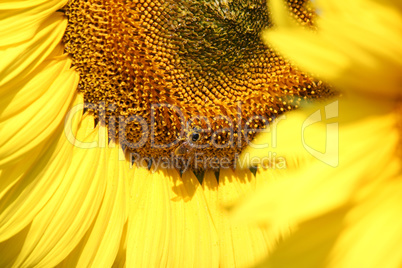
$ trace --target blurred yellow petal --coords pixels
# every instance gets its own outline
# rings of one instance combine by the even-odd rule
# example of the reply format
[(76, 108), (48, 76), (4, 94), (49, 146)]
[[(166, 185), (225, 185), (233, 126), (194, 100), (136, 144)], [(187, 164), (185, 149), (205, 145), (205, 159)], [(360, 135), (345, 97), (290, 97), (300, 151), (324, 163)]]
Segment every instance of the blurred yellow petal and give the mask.
[[(402, 14), (399, 10), (395, 10), (393, 6), (387, 5), (381, 2), (368, 0), (359, 0), (352, 3), (341, 1), (337, 2), (331, 1), (317, 1), (317, 7), (322, 13), (317, 21), (318, 32), (314, 33), (301, 28), (289, 27), (285, 24), (274, 30), (264, 32), (264, 40), (272, 44), (286, 56), (294, 60), (299, 66), (312, 73), (319, 76), (343, 90), (355, 90), (377, 95), (395, 96), (400, 93), (402, 82), (401, 74), (402, 56), (402, 50), (400, 45), (402, 41)], [(272, 7), (278, 9), (278, 1), (274, 0)]]
[[(377, 137), (369, 134), (380, 135), (379, 126), (389, 127), (393, 126), (395, 118), (391, 119), (387, 113), (393, 110), (394, 101), (379, 103), (375, 100), (369, 99), (359, 99), (359, 106), (356, 102), (358, 97), (351, 95), (338, 99), (332, 99), (326, 102), (312, 104), (305, 107), (303, 112), (293, 112), (285, 114), (277, 118), (268, 128), (255, 138), (247, 148), (242, 153), (238, 161), (238, 166), (242, 168), (248, 167), (245, 164), (254, 162), (270, 169), (299, 169), (299, 167), (318, 159), (326, 164), (334, 167), (338, 165), (339, 153), (340, 150), (349, 150), (349, 146), (356, 146), (353, 144), (344, 144), (340, 142), (340, 137), (343, 133), (338, 133), (338, 129), (352, 124), (357, 120), (365, 119), (369, 116), (375, 117), (379, 114), (383, 114), (387, 120), (383, 120), (379, 117), (374, 120), (367, 120), (367, 124), (361, 124), (362, 129), (357, 131), (365, 131), (368, 138)], [(353, 109), (353, 113), (349, 112)]]
[[(345, 215), (348, 211), (348, 207), (345, 206), (322, 216), (313, 219), (300, 224), (294, 232), (286, 239), (284, 239), (265, 261), (261, 262), (257, 267), (296, 267), (300, 268), (323, 267), (327, 267), (327, 262), (328, 255), (340, 233)], [(343, 266), (335, 266), (339, 268)], [(326, 231), (320, 231), (324, 229)]]
[(400, 177), (396, 180), (386, 181), (372, 186), (366, 198), (357, 203), (351, 200), (343, 205), (304, 222), (299, 225), (294, 233), (276, 248), (266, 261), (262, 263), (260, 267), (294, 267), (295, 263), (299, 267), (347, 267), (400, 267), (402, 255), (397, 248), (402, 238), (401, 221), (400, 215), (401, 211), (400, 206), (402, 202), (400, 192), (402, 186)]
[[(275, 180), (253, 197), (250, 203), (243, 203), (239, 216), (245, 213), (249, 214), (247, 219), (254, 220), (265, 220), (280, 219), (287, 221), (284, 217), (292, 217), (291, 221), (296, 222), (300, 221), (301, 214), (309, 212), (304, 218), (311, 217), (310, 213), (320, 213), (347, 200), (357, 185), (368, 179), (360, 175), (366, 171), (368, 162), (383, 167), (372, 171), (371, 176), (373, 177), (387, 167), (387, 162), (391, 159), (399, 140), (398, 115), (393, 113), (387, 113), (392, 107), (375, 107), (373, 101), (366, 101), (360, 112), (349, 114), (350, 109), (356, 105), (356, 99), (345, 98), (340, 100), (332, 101), (302, 112), (295, 112), (287, 114), (287, 118), (278, 123), (274, 131), (262, 134), (256, 138), (256, 143), (274, 141), (275, 146), (270, 146), (260, 149), (248, 148), (242, 157), (246, 155), (262, 158), (272, 152), (289, 160), (290, 164), (284, 171), (286, 179), (280, 180)], [(323, 116), (313, 124), (309, 124), (313, 115), (320, 111)], [(271, 204), (279, 207), (267, 210), (263, 209)], [(333, 195), (327, 192), (322, 192), (321, 189), (333, 189)], [(328, 108), (335, 104), (334, 111), (330, 112)], [(333, 151), (328, 150), (333, 144), (337, 144)], [(332, 124), (338, 124), (333, 128), (326, 128)], [(324, 154), (314, 154), (323, 149)], [(366, 148), (377, 148), (374, 152)], [(337, 179), (327, 179), (336, 175)], [(337, 159), (336, 165), (330, 165)], [(267, 172), (274, 173), (268, 168)], [(360, 137), (364, 132), (364, 138)], [(356, 180), (357, 176), (361, 181)], [(371, 114), (366, 110), (371, 110)]]
[[(339, 99), (311, 107), (304, 111), (289, 113), (286, 118), (279, 122), (274, 131), (261, 134), (255, 141), (259, 144), (275, 141), (275, 146), (264, 148), (248, 148), (245, 153), (261, 158), (268, 154), (271, 150), (286, 158), (290, 163), (285, 170), (263, 170), (259, 173), (277, 174), (278, 179), (272, 180), (264, 187), (259, 189), (251, 196), (232, 211), (232, 217), (237, 221), (264, 226), (278, 234), (285, 226), (290, 225), (292, 229), (270, 254), (262, 266), (269, 267), (399, 267), (402, 260), (396, 246), (402, 234), (399, 217), (401, 201), (399, 193), (402, 189), (401, 178), (402, 163), (399, 155), (401, 134), (400, 122), (401, 118), (399, 100), (371, 99), (350, 94)], [(335, 152), (329, 159), (327, 155), (332, 144), (336, 144)], [(335, 166), (330, 164), (335, 155), (339, 160)], [(315, 123), (309, 122), (317, 112)], [(333, 128), (326, 128), (332, 124), (338, 124)]]
[[(332, 82), (339, 74), (340, 70), (346, 69), (349, 64), (349, 61), (347, 57), (341, 53), (332, 49), (327, 42), (317, 38), (317, 35), (304, 29), (291, 29), (293, 30), (284, 29), (275, 31), (265, 32), (263, 36), (264, 42), (272, 44), (276, 48), (280, 47), (280, 51), (286, 56), (294, 60), (299, 65), (306, 70), (327, 80)], [(320, 67), (325, 65), (325, 68)]]
[(401, 212), (402, 197), (400, 194), (402, 187), (402, 177), (398, 176), (391, 180), (384, 181), (376, 185), (373, 185), (367, 195), (347, 214), (344, 223), (347, 227), (339, 238), (334, 246), (333, 254), (331, 254), (329, 267), (355, 267), (359, 266), (368, 267), (400, 267), (402, 258), (402, 254), (398, 249), (402, 236), (402, 230), (401, 228), (402, 220), (400, 216)]

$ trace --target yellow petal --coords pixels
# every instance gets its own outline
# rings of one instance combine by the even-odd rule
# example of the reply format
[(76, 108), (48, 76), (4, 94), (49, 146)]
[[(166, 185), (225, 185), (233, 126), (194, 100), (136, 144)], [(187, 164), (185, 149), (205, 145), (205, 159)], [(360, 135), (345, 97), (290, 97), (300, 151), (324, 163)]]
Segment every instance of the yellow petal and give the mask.
[(274, 235), (270, 233), (265, 229), (254, 226), (249, 226), (245, 224), (231, 222), (226, 212), (225, 207), (232, 204), (247, 195), (253, 192), (258, 185), (265, 183), (270, 178), (260, 177), (255, 178), (250, 171), (243, 171), (221, 170), (219, 177), (219, 184), (217, 183), (215, 174), (211, 171), (206, 173), (203, 183), (204, 192), (214, 224), (219, 236), (219, 250), (220, 256), (219, 267), (244, 267), (252, 265), (263, 258), (275, 244)]
[(0, 266), (3, 267), (11, 267), (11, 266), (15, 261), (23, 245), (24, 244), (20, 242), (24, 240), (29, 230), (29, 225), (22, 230), (22, 231), (15, 235), (11, 238), (3, 242), (0, 242), (0, 250), (2, 253), (0, 260)]
[[(30, 81), (21, 89), (21, 93), (8, 93), (5, 100), (10, 102), (7, 105), (12, 106), (22, 105), (27, 107), (21, 110), (11, 107), (4, 110), (4, 118), (0, 116), (0, 166), (15, 160), (22, 155), (30, 151), (53, 135), (55, 130), (62, 122), (72, 99), (78, 82), (78, 75), (74, 71), (69, 69), (71, 61), (65, 58), (60, 60), (60, 63), (55, 66), (50, 62), (47, 68)], [(29, 94), (33, 89), (40, 92), (32, 94), (32, 100), (29, 96), (26, 103), (22, 94)], [(45, 75), (50, 83), (39, 83), (39, 79), (43, 79)]]
[[(63, 73), (73, 73), (69, 70), (72, 62), (65, 56), (56, 58), (52, 58), (43, 62), (36, 70), (35, 73), (29, 76), (25, 79), (21, 79), (17, 84), (10, 87), (6, 87), (5, 93), (0, 100), (0, 122), (4, 122), (11, 117), (17, 115), (25, 110), (42, 96), (46, 94), (47, 91), (52, 89), (52, 85), (56, 79), (57, 80), (66, 79), (63, 77), (57, 77)], [(68, 92), (74, 91), (70, 88), (63, 89)]]
[(17, 81), (24, 78), (25, 76), (34, 71), (37, 66), (47, 58), (58, 45), (64, 33), (67, 24), (66, 20), (61, 13), (55, 13), (47, 19), (45, 23), (42, 24), (35, 35), (35, 37), (17, 46), (6, 47), (5, 49), (0, 50), (0, 58), (3, 60), (0, 62), (0, 94), (3, 94), (3, 89), (1, 87), (7, 85), (7, 83), (13, 83), (13, 80)]
[(128, 225), (126, 221), (126, 225), (124, 227), (123, 232), (121, 238), (119, 250), (116, 257), (114, 264), (113, 262), (113, 267), (126, 267), (126, 258), (127, 240), (127, 227)]
[[(0, 176), (1, 195), (0, 208), (0, 241), (3, 241), (14, 235), (31, 222), (35, 216), (49, 200), (61, 183), (62, 177), (71, 161), (73, 145), (69, 141), (65, 140), (63, 127), (61, 125), (49, 140), (48, 138), (48, 143), (27, 154), (24, 154), (19, 163), (10, 166), (3, 170)], [(81, 120), (80, 114), (75, 115), (71, 128), (75, 134), (78, 124)], [(82, 102), (82, 97), (78, 96), (74, 103)]]
[[(22, 0), (5, 0), (0, 3), (0, 10), (11, 10), (26, 9), (30, 9), (36, 7), (46, 6), (46, 4), (50, 4), (50, 6), (53, 6), (56, 10), (63, 6), (64, 6), (67, 1), (65, 0), (55, 0), (51, 1), (45, 0), (32, 0), (28, 1)], [(45, 8), (49, 8), (51, 7), (47, 7)]]
[(17, 164), (13, 165), (0, 169), (0, 200), (4, 198), (4, 197), (15, 185), (15, 184), (19, 182), (32, 167), (35, 162), (37, 158), (41, 156), (43, 152), (43, 148), (47, 148), (47, 144), (42, 144), (42, 146), (38, 146), (35, 150), (25, 157), (21, 158), (21, 161)]
[(200, 185), (192, 172), (185, 172), (181, 179), (178, 172), (174, 170), (159, 170), (154, 173), (142, 168), (136, 168), (131, 194), (128, 234), (127, 255), (127, 265), (131, 267), (155, 267), (160, 266), (173, 267), (177, 266), (216, 267), (219, 262), (219, 248), (217, 235)]
[(41, 0), (21, 1), (15, 0), (17, 1), (2, 1), (0, 4), (0, 29), (3, 29), (0, 33), (0, 48), (18, 44), (34, 38), (37, 31), (41, 24), (53, 13), (64, 5), (66, 1), (55, 0), (47, 1)]
[(127, 200), (129, 196), (128, 189), (128, 181), (132, 179), (133, 173), (128, 164), (125, 158), (119, 159), (122, 149), (112, 143), (110, 148), (101, 149), (106, 151), (103, 165), (98, 165), (97, 169), (101, 169), (105, 174), (107, 181), (104, 197), (99, 211), (97, 216), (94, 220), (93, 226), (89, 230), (87, 234), (73, 252), (63, 261), (62, 266), (69, 267), (86, 267), (90, 266), (99, 267), (103, 266), (110, 267), (113, 265), (123, 237), (124, 226), (126, 222), (128, 214), (128, 210), (126, 206)]
[[(67, 167), (64, 173), (58, 174), (53, 178), (60, 181), (60, 185), (46, 204), (37, 214), (33, 220), (28, 234), (23, 247), (14, 265), (17, 266), (54, 266), (63, 260), (76, 247), (92, 224), (98, 213), (106, 188), (106, 178), (102, 168), (97, 168), (97, 165), (106, 166), (105, 150), (101, 148), (84, 149), (74, 146), (72, 154), (71, 162), (66, 163)], [(82, 122), (80, 128), (93, 128), (93, 117), (85, 117)], [(97, 128), (91, 134), (86, 137), (78, 136), (85, 141), (90, 141), (97, 140), (98, 134)], [(65, 143), (70, 143), (62, 135)], [(82, 134), (87, 131), (81, 131)]]
[[(18, 182), (8, 192), (2, 200), (0, 219), (0, 237), (2, 241), (14, 235), (31, 222), (38, 212), (48, 201), (52, 196), (61, 183), (60, 179), (55, 179), (59, 174), (63, 174), (66, 168), (66, 164), (71, 161), (72, 146), (68, 143), (58, 144), (58, 139), (55, 139), (45, 151), (41, 158), (18, 178)], [(6, 173), (1, 175), (7, 177), (10, 170), (5, 170)], [(56, 133), (62, 136), (62, 128)]]

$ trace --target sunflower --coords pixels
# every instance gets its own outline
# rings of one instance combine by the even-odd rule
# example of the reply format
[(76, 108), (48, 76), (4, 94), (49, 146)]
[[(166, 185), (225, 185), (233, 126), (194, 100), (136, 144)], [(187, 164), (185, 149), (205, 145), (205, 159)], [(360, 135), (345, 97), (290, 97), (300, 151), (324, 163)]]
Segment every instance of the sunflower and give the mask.
[[(269, 230), (231, 222), (223, 209), (270, 180), (271, 176), (255, 176), (252, 171), (235, 168), (236, 154), (241, 152), (258, 131), (263, 129), (280, 114), (298, 107), (301, 100), (327, 95), (328, 89), (321, 82), (308, 76), (261, 42), (259, 35), (261, 31), (272, 26), (264, 1), (198, 1), (90, 1), (30, 0), (1, 2), (0, 76), (0, 266), (25, 267), (83, 266), (175, 267), (179, 266), (222, 267), (246, 266), (255, 263), (268, 253), (276, 242)], [(299, 23), (311, 29), (314, 13), (301, 1), (288, 1), (288, 8)], [(191, 160), (198, 150), (213, 160), (227, 159), (226, 165), (196, 167), (195, 164), (171, 166), (178, 159)], [(226, 146), (230, 138), (226, 130), (231, 119), (236, 127), (233, 134), (239, 142), (238, 146)], [(150, 140), (141, 143), (148, 126), (158, 145), (174, 142), (170, 147), (154, 146)], [(186, 121), (195, 116), (191, 124), (182, 125), (170, 108), (178, 106)], [(234, 114), (240, 103), (245, 117), (238, 119)], [(236, 130), (250, 124), (247, 133)], [(158, 160), (173, 158), (163, 166)], [(209, 129), (203, 118), (213, 121)], [(203, 149), (214, 142), (218, 146)]]
[[(352, 2), (340, 1), (315, 1), (321, 17), (317, 21), (318, 32), (307, 31), (296, 26), (286, 15), (278, 18), (277, 29), (265, 33), (263, 38), (307, 70), (316, 74), (342, 91), (342, 98), (333, 99), (327, 103), (311, 107), (306, 111), (287, 114), (287, 119), (278, 125), (275, 153), (288, 157), (296, 168), (291, 169), (274, 182), (251, 197), (233, 212), (235, 218), (248, 218), (251, 223), (257, 223), (271, 229), (288, 224), (292, 225), (292, 232), (277, 245), (262, 264), (268, 267), (401, 267), (402, 255), (398, 247), (402, 237), (401, 207), (402, 173), (401, 148), (402, 130), (401, 126), (402, 52), (401, 48), (402, 12), (400, 3), (396, 1), (357, 0)], [(271, 139), (273, 135), (262, 135), (256, 139), (262, 141)], [(255, 155), (260, 156), (266, 152), (254, 150)], [(283, 9), (281, 2), (275, 2), (276, 8)], [(330, 144), (336, 145), (332, 150)], [(286, 133), (296, 133), (291, 136)]]

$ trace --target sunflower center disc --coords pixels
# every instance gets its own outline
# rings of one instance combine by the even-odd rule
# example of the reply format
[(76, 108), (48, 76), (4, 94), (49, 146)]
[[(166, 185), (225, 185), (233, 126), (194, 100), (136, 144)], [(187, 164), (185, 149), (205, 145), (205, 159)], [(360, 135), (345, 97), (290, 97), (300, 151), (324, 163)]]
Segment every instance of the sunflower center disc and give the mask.
[[(198, 1), (170, 0), (97, 1), (93, 0), (70, 0), (64, 9), (69, 23), (64, 37), (65, 49), (72, 57), (73, 63), (80, 75), (79, 91), (83, 93), (86, 107), (100, 123), (107, 125), (110, 139), (116, 139), (124, 147), (130, 160), (139, 163), (159, 161), (179, 169), (190, 167), (197, 170), (216, 169), (224, 165), (233, 167), (237, 156), (259, 130), (264, 128), (281, 113), (296, 108), (302, 99), (325, 95), (327, 89), (277, 55), (273, 50), (262, 43), (259, 36), (262, 30), (271, 26), (266, 0), (202, 0)], [(303, 6), (305, 1), (288, 1), (289, 10), (300, 23), (311, 27), (313, 12)]]

